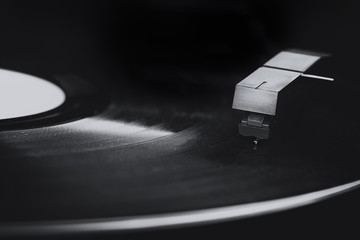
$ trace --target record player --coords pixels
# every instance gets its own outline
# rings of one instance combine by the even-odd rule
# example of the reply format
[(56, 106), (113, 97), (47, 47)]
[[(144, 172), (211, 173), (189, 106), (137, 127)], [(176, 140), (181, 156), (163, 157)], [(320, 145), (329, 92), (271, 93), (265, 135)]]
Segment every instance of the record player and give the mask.
[[(359, 127), (357, 109), (359, 84), (356, 80), (359, 33), (358, 3), (354, 2), (330, 3), (323, 1), (274, 1), (270, 2), (244, 1), (146, 1), (22, 2), (1, 1), (0, 27), (2, 34), (0, 41), (0, 73), (1, 95), (0, 146), (1, 160), (0, 237), (39, 238), (125, 238), (214, 237), (239, 238), (311, 236), (325, 237), (359, 235), (354, 219), (358, 214), (360, 174), (358, 168)], [(276, 112), (259, 112), (263, 114), (276, 116), (271, 123), (271, 135), (258, 133), (260, 118), (255, 108), (244, 108), (244, 94), (236, 90), (238, 82), (247, 91), (269, 90), (273, 83), (263, 80), (253, 88), (248, 89), (259, 69), (263, 76), (286, 74), (286, 98), (282, 91), (277, 100)], [(288, 68), (272, 58), (285, 51), (286, 64), (290, 57), (320, 58), (319, 51), (332, 54), (301, 71), (298, 63)], [(336, 81), (305, 80), (306, 76), (329, 76)], [(252, 107), (259, 107), (260, 98), (252, 98)]]

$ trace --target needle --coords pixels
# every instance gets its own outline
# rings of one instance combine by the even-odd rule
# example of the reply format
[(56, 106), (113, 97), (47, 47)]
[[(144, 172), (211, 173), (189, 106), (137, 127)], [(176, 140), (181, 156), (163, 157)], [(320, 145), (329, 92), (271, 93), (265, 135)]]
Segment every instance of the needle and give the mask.
[(257, 150), (258, 142), (261, 140), (259, 138), (255, 138), (253, 142), (254, 142), (253, 149), (253, 150)]

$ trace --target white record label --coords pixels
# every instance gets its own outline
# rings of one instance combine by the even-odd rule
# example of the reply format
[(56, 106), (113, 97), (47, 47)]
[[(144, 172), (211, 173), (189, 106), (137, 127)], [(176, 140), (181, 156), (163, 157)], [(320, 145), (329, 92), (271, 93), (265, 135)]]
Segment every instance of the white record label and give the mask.
[(65, 100), (65, 94), (61, 88), (50, 82), (37, 77), (13, 71), (0, 69), (0, 119), (7, 119), (28, 116), (45, 112), (53, 109), (61, 105)]

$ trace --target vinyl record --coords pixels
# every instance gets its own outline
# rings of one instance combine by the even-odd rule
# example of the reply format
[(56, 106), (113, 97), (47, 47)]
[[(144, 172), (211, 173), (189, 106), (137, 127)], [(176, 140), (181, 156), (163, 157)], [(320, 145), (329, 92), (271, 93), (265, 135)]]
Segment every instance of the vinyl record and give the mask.
[[(65, 106), (76, 106), (76, 116), (63, 111), (64, 105), (51, 111), (57, 116), (44, 121), (44, 127), (30, 124), (40, 121), (36, 115), (28, 117), (26, 126), (16, 118), (1, 124), (4, 128), (0, 133), (2, 159), (1, 164), (1, 233), (7, 235), (18, 234), (65, 233), (122, 230), (132, 230), (195, 224), (253, 216), (300, 206), (338, 194), (353, 188), (359, 184), (357, 166), (358, 129), (355, 125), (357, 121), (339, 124), (349, 111), (344, 105), (350, 100), (344, 96), (340, 99), (331, 98), (337, 93), (345, 90), (336, 85), (329, 89), (315, 88), (316, 91), (323, 91), (322, 98), (309, 101), (298, 115), (281, 123), (271, 140), (260, 142), (257, 151), (252, 148), (252, 139), (240, 136), (237, 131), (238, 115), (231, 107), (231, 94), (225, 94), (219, 89), (207, 90), (209, 95), (198, 95), (185, 91), (176, 92), (177, 96), (156, 95), (157, 88), (143, 88), (129, 84), (115, 90), (109, 85), (103, 92), (91, 93), (91, 89), (98, 89), (89, 82), (63, 76), (58, 78), (57, 84), (68, 83), (63, 88), (68, 97)], [(85, 91), (91, 95), (84, 109), (77, 101), (85, 100), (87, 95), (79, 94)], [(89, 84), (84, 88), (76, 88), (79, 82)], [(69, 93), (80, 96), (73, 99)]]

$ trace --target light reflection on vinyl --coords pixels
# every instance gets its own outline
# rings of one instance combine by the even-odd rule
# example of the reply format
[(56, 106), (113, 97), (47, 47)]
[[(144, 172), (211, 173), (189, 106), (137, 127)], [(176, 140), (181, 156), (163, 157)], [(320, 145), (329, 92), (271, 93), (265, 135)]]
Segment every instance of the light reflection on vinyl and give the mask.
[[(92, 151), (100, 149), (106, 149), (112, 147), (117, 147), (126, 146), (132, 144), (138, 144), (142, 142), (149, 141), (172, 135), (174, 132), (162, 128), (162, 125), (154, 126), (145, 126), (138, 123), (134, 123), (100, 117), (90, 117), (71, 122), (52, 126), (34, 129), (25, 129), (21, 131), (9, 131), (5, 133), (0, 133), (0, 138), (8, 142), (17, 146), (16, 148), (22, 152), (37, 156), (44, 155), (64, 153)], [(38, 150), (33, 151), (34, 147)], [(48, 139), (54, 139), (51, 141)]]
[(15, 224), (2, 229), (0, 225), (0, 230), (12, 236), (16, 231), (25, 236), (31, 234), (78, 233), (101, 232), (139, 230), (179, 226), (184, 226), (196, 224), (216, 222), (224, 220), (236, 219), (255, 216), (261, 214), (268, 213), (300, 207), (304, 205), (312, 203), (343, 193), (359, 186), (360, 180), (359, 181), (351, 182), (340, 186), (296, 196), (268, 201), (239, 205), (193, 211), (165, 214), (118, 218), (98, 219), (74, 221), (56, 221), (52, 222), (29, 225), (22, 223)]

